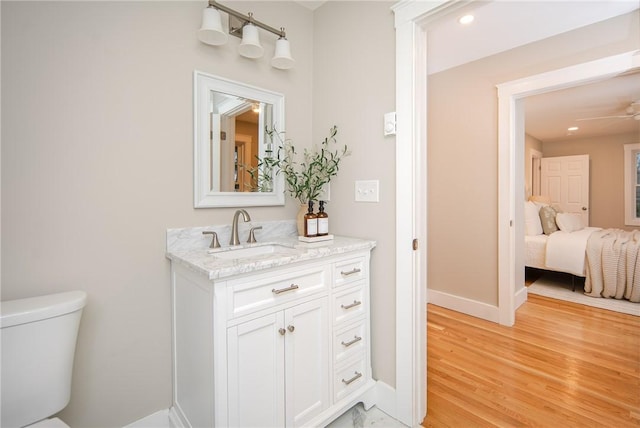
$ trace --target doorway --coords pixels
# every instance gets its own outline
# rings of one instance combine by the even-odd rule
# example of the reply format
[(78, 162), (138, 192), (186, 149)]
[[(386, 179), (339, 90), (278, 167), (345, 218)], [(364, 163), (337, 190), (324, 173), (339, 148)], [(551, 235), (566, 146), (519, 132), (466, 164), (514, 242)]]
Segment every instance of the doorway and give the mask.
[(516, 294), (521, 290), (524, 283), (524, 248), (520, 243), (524, 241), (523, 213), (524, 193), (524, 174), (517, 174), (515, 166), (523, 159), (524, 145), (524, 106), (523, 99), (528, 96), (587, 84), (605, 79), (631, 70), (640, 66), (640, 57), (633, 51), (569, 67), (508, 82), (498, 85), (499, 109), (499, 152), (503, 154), (499, 160), (499, 300), (500, 324), (513, 325), (515, 320)]

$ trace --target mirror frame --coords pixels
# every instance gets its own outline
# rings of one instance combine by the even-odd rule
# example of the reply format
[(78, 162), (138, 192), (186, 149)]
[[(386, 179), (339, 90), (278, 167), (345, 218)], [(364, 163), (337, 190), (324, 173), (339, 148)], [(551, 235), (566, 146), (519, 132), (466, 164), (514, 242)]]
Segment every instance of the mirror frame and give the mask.
[[(282, 94), (260, 88), (195, 70), (194, 75), (194, 172), (194, 208), (239, 207), (272, 206), (285, 204), (284, 185), (284, 180), (281, 174), (274, 174), (274, 181), (273, 192), (215, 192), (209, 190), (210, 172), (210, 151), (209, 98), (211, 90), (225, 93), (273, 105), (272, 112), (274, 124), (278, 129), (284, 131), (284, 110), (285, 100)], [(260, 153), (263, 154), (265, 133), (263, 129), (260, 133)], [(274, 142), (274, 152), (280, 147)]]

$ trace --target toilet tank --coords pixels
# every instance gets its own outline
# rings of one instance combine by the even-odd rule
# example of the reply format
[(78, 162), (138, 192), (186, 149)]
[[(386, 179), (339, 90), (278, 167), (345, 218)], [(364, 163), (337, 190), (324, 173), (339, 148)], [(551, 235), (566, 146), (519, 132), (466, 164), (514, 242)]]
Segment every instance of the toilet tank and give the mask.
[(22, 427), (46, 418), (63, 409), (69, 403), (73, 363), (78, 329), (83, 308), (86, 302), (86, 293), (82, 291), (74, 291), (0, 302), (0, 333), (1, 355), (0, 365), (1, 391), (1, 412), (0, 427)]

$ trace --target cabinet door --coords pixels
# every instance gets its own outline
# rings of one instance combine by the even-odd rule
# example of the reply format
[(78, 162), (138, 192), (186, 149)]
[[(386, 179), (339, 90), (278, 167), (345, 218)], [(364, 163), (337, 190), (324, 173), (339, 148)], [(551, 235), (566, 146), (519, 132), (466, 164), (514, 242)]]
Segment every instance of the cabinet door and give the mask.
[(284, 427), (284, 392), (285, 364), (284, 347), (285, 335), (281, 329), (284, 324), (283, 311), (238, 325), (228, 329), (228, 419), (230, 427)]
[(286, 338), (285, 346), (286, 384), (286, 416), (287, 426), (304, 426), (306, 422), (324, 410), (329, 407), (330, 389), (329, 345), (330, 337), (327, 298), (323, 298), (295, 306), (285, 311)]

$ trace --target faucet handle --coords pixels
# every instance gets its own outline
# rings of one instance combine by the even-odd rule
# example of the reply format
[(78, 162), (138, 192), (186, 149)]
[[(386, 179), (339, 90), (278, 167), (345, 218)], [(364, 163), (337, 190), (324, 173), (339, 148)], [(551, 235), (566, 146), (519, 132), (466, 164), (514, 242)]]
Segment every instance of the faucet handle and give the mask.
[(209, 248), (220, 248), (220, 245), (217, 234), (215, 231), (203, 231), (202, 234), (204, 235), (208, 235), (208, 234), (212, 235), (212, 240), (210, 245)]
[(256, 240), (254, 231), (262, 229), (262, 226), (257, 226), (259, 227), (253, 227), (251, 228), (249, 233), (249, 237), (247, 241), (249, 243), (254, 243), (258, 242)]

